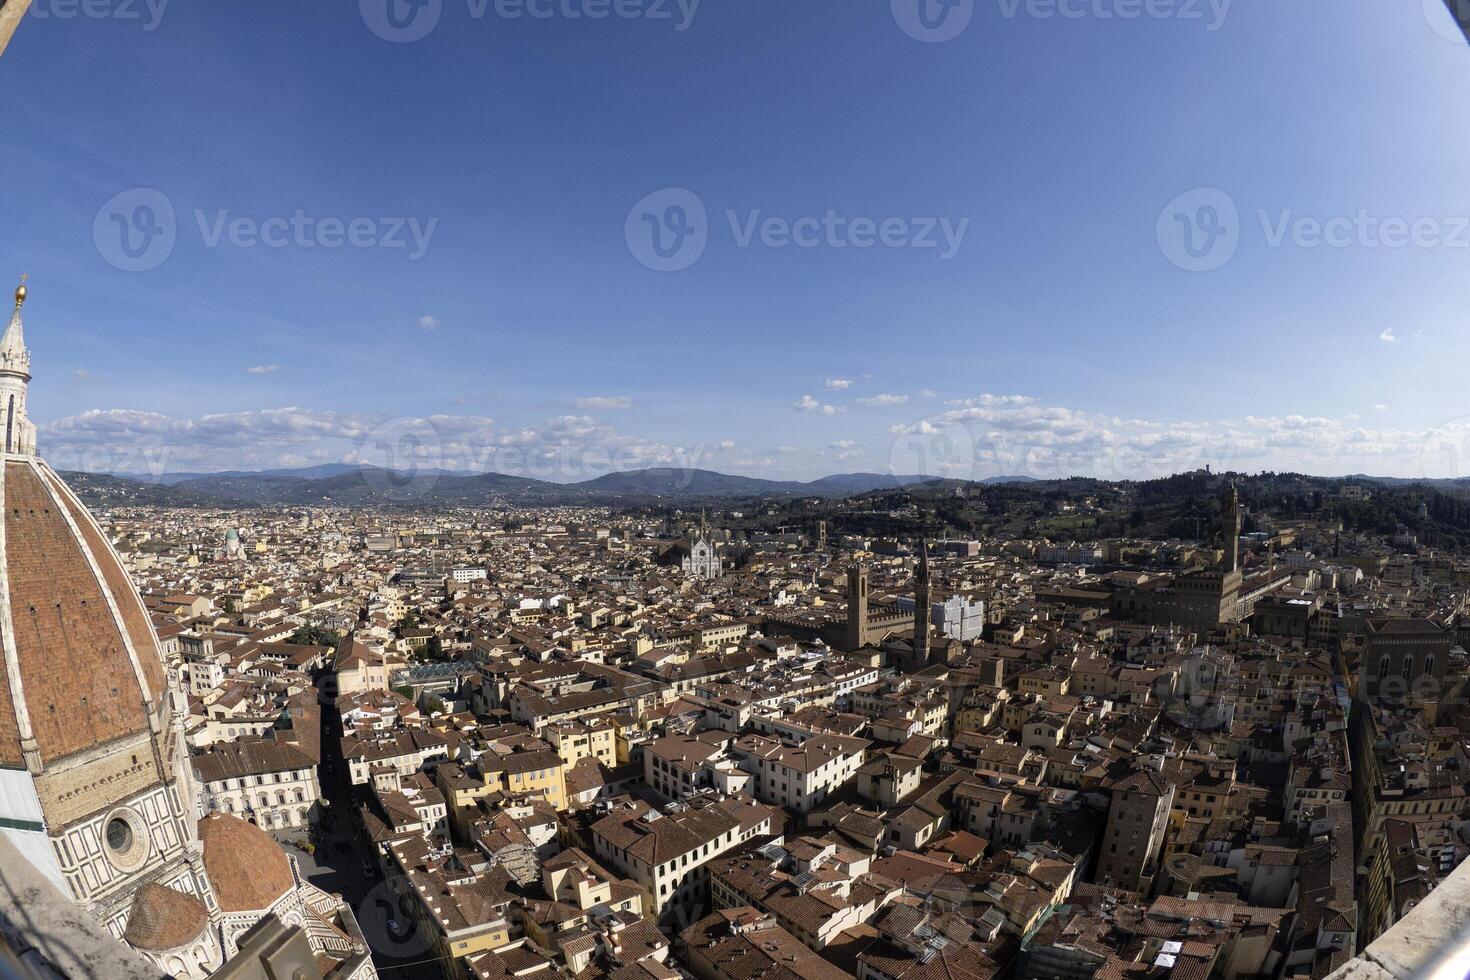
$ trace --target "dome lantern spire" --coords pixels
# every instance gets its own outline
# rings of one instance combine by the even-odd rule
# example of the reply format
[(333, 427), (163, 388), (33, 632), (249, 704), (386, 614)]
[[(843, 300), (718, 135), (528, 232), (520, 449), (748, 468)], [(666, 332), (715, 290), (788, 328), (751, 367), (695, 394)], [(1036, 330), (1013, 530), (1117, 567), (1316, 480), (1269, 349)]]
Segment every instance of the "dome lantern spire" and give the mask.
[(0, 356), (4, 362), (0, 367), (10, 369), (12, 359), (24, 356), (28, 362), (28, 354), (25, 350), (21, 314), (22, 307), (28, 295), (26, 283), (28, 276), (23, 275), (15, 293), (15, 304), (9, 326), (0, 342)]
[(28, 295), (27, 276), (23, 275), (15, 293), (15, 306), (9, 325), (0, 341), (0, 412), (4, 421), (4, 449), (7, 454), (35, 455), (35, 427), (26, 416), (26, 397), (30, 375), (30, 353), (25, 345), (21, 311)]

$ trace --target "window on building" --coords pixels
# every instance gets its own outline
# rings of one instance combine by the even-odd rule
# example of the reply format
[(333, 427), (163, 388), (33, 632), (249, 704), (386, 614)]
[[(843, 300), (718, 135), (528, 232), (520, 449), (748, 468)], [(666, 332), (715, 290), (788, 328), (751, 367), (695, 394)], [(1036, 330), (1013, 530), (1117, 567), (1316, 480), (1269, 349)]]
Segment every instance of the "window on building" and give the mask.
[(131, 847), (135, 836), (130, 825), (125, 819), (115, 818), (108, 822), (106, 829), (106, 839), (108, 847), (115, 852), (120, 853), (128, 851)]

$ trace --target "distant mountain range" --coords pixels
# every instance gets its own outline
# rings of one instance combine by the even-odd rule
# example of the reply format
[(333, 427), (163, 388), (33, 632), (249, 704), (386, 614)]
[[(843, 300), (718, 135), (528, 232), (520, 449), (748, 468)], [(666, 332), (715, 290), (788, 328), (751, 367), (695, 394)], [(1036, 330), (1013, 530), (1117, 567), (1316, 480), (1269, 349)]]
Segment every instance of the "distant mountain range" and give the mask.
[(336, 476), (363, 469), (359, 464), (329, 463), (309, 467), (252, 471), (182, 472), (157, 475), (120, 472), (108, 475), (141, 482), (171, 485), (194, 480), (216, 478), (284, 477), (313, 480)]
[[(1043, 482), (1027, 476), (1001, 476), (979, 481), (862, 472), (832, 475), (808, 482), (771, 480), (696, 469), (656, 468), (613, 473), (580, 482), (565, 484), (495, 473), (467, 475), (437, 469), (407, 473), (353, 464), (327, 464), (305, 468), (207, 473), (169, 473), (161, 475), (66, 473), (67, 480), (89, 504), (147, 504), (194, 507), (239, 506), (476, 506), (513, 504), (522, 506), (679, 504), (768, 498), (776, 501), (815, 496), (835, 500), (858, 495), (921, 488), (929, 496), (947, 496), (954, 490), (981, 485), (1013, 487), (1023, 492), (1078, 491), (1108, 483), (1082, 478)], [(1384, 489), (1417, 483), (1458, 495), (1470, 494), (1470, 479), (1413, 480), (1365, 476), (1317, 477), (1295, 475), (1296, 482), (1270, 486), (1270, 492), (1301, 492), (1353, 483), (1370, 483)], [(1148, 503), (1182, 494), (1173, 484), (1201, 477), (1199, 472), (1128, 485)]]
[[(159, 475), (67, 473), (67, 478), (81, 491), (92, 490), (99, 499), (135, 499), (140, 502), (202, 506), (217, 505), (320, 505), (367, 506), (398, 503), (472, 505), (501, 500), (528, 503), (558, 504), (677, 499), (814, 496), (835, 498), (940, 481), (927, 476), (868, 473), (835, 474), (811, 482), (770, 480), (695, 469), (655, 468), (613, 473), (576, 483), (564, 484), (494, 473), (468, 475), (444, 470), (397, 472), (375, 467), (346, 464), (326, 464), (304, 468), (206, 473), (177, 472)], [(1029, 478), (997, 478), (989, 482), (1013, 482)]]

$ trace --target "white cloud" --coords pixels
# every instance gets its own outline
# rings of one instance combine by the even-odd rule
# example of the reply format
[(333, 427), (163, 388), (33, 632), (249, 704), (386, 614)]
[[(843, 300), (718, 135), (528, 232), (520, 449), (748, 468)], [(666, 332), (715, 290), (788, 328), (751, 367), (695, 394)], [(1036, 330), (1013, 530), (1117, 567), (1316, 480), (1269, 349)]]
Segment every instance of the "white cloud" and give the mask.
[[(1113, 417), (1040, 402), (1029, 397), (984, 395), (948, 402), (949, 409), (911, 423), (892, 427), (889, 457), (894, 470), (969, 478), (1021, 474), (1051, 479), (1079, 475), (1122, 480), (1145, 479), (1212, 466), (1216, 471), (1265, 469), (1332, 475), (1365, 472), (1389, 476), (1469, 475), (1470, 461), (1428, 459), (1426, 445), (1456, 446), (1455, 436), (1413, 430), (1368, 428), (1354, 421), (1296, 415), (1237, 419), (1168, 421)], [(1470, 424), (1463, 426), (1470, 445)]]
[(803, 396), (793, 405), (798, 412), (812, 412), (826, 416), (832, 416), (838, 414), (842, 409), (830, 404), (823, 404), (808, 394)]
[(120, 409), (91, 411), (41, 425), (42, 454), (58, 469), (137, 473), (256, 468), (342, 461), (394, 469), (445, 470), (467, 473), (494, 472), (560, 482), (575, 482), (613, 471), (655, 466), (699, 468), (712, 447), (674, 444), (628, 435), (584, 415), (559, 416), (534, 425), (512, 425), (484, 417), (447, 415), (392, 418), (368, 414), (325, 412), (292, 407), (176, 419), (159, 413)]
[[(832, 472), (833, 461), (858, 456), (883, 470), (969, 478), (1023, 474), (1046, 479), (1082, 475), (1121, 480), (1144, 479), (1211, 466), (1217, 470), (1273, 470), (1335, 475), (1363, 472), (1387, 476), (1470, 476), (1470, 420), (1448, 423), (1432, 431), (1389, 426), (1387, 416), (1365, 412), (1366, 419), (1289, 415), (1200, 420), (1122, 418), (1016, 396), (978, 394), (890, 428), (887, 435), (867, 436), (868, 429), (826, 433), (818, 440), (795, 419), (775, 431), (786, 444), (739, 447), (730, 439), (694, 444), (628, 433), (580, 412), (537, 421), (505, 421), (470, 415), (390, 417), (289, 407), (182, 418), (128, 409), (93, 410), (41, 425), (41, 453), (58, 469), (140, 473), (250, 469), (345, 461), (388, 467), (505, 473), (563, 482), (649, 466), (708, 468), (811, 478)], [(806, 395), (795, 408), (816, 415), (838, 415), (841, 410)]]
[(1389, 411), (1389, 406), (1385, 404), (1380, 403), (1373, 406), (1376, 412), (1385, 412)]
[(938, 398), (938, 392), (931, 388), (923, 388), (918, 391), (918, 396), (924, 398)]
[(1391, 343), (1397, 340), (1392, 327), (1391, 327), (1384, 330), (1379, 336), (1380, 341)]
[(825, 380), (824, 387), (828, 390), (847, 390), (852, 386), (853, 382), (851, 379), (831, 377)]
[(949, 400), (946, 404), (954, 406), (969, 407), (1019, 406), (1029, 404), (1036, 400), (1031, 397), (1013, 394), (1006, 395), (983, 394), (972, 398)]
[(441, 321), (434, 316), (426, 314), (419, 318), (418, 323), (419, 328), (426, 331), (436, 331), (441, 325)]
[(583, 410), (618, 410), (630, 408), (632, 404), (631, 398), (627, 396), (590, 396), (576, 399), (575, 403), (577, 407)]
[(275, 373), (280, 370), (280, 366), (276, 364), (268, 364), (266, 365), (259, 365), (250, 367), (246, 369), (246, 373), (259, 376), (267, 375)]
[(880, 394), (872, 397), (857, 399), (862, 404), (868, 406), (879, 407), (903, 405), (908, 403), (909, 395), (887, 394)]

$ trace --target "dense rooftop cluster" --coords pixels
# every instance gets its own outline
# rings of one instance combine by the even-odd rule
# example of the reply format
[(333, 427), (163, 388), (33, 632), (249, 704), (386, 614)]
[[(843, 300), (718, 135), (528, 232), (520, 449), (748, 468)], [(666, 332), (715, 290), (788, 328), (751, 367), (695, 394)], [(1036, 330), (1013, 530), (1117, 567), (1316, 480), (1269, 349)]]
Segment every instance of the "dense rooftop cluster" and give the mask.
[[(1308, 520), (1277, 523), (1258, 512), (1243, 535), (1240, 500), (1226, 487), (1218, 541), (900, 540), (829, 534), (825, 526), (771, 533), (724, 531), (691, 513), (658, 520), (605, 509), (382, 511), (298, 508), (221, 511), (114, 507), (104, 521), (140, 586), (187, 708), (184, 726), (205, 810), (241, 816), (360, 878), (358, 917), (380, 963), (429, 960), (448, 976), (912, 980), (1080, 977), (1326, 977), (1407, 914), (1470, 852), (1470, 715), (1464, 714), (1466, 561)], [(383, 889), (393, 897), (379, 923), (368, 908)]]

